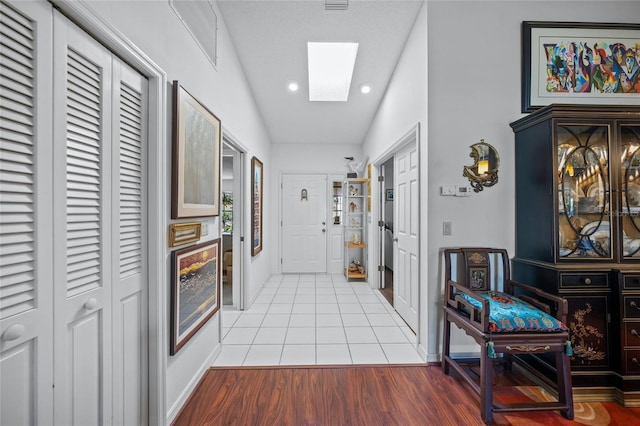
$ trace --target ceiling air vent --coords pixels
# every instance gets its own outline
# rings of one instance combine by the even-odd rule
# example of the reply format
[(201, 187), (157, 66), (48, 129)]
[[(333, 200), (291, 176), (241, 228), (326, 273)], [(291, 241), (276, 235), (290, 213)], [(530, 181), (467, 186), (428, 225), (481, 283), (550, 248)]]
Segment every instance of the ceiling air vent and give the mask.
[(213, 65), (217, 66), (217, 17), (210, 0), (168, 0), (171, 6), (196, 42)]
[(325, 11), (328, 12), (342, 12), (347, 10), (349, 5), (349, 1), (347, 0), (325, 0), (324, 7)]

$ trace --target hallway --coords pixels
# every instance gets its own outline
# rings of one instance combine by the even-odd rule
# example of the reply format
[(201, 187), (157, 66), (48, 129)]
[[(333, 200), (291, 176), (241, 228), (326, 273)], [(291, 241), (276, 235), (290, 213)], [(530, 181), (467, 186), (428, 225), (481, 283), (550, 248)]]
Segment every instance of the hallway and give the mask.
[(364, 282), (347, 282), (343, 275), (279, 275), (271, 277), (250, 309), (243, 311), (232, 310), (225, 306), (222, 313), (223, 335), (223, 351), (214, 363), (214, 367), (229, 366), (248, 366), (358, 364), (393, 364), (424, 363), (416, 351), (416, 336), (378, 290), (373, 290)]

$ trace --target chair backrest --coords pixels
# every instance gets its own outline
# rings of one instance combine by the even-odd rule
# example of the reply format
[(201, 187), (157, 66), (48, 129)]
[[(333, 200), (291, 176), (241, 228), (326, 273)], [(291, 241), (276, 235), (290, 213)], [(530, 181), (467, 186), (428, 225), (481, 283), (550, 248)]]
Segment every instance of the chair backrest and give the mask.
[(452, 280), (472, 290), (479, 291), (493, 290), (500, 291), (504, 288), (506, 281), (510, 279), (510, 260), (507, 251), (503, 249), (479, 247), (462, 247), (444, 249), (445, 265), (444, 275), (445, 279), (445, 283)]

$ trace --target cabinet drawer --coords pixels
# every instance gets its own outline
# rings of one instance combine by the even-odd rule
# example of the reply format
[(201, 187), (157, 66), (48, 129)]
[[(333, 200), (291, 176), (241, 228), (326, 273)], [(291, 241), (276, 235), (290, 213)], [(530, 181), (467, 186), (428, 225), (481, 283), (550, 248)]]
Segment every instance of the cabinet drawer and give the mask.
[(626, 290), (640, 289), (640, 275), (624, 275), (623, 280), (623, 289)]
[(633, 296), (624, 296), (623, 301), (624, 299), (624, 309), (623, 314), (624, 318), (640, 318), (640, 295), (635, 295)]
[(640, 322), (629, 322), (624, 324), (624, 330), (623, 343), (625, 347), (630, 346), (640, 346)]
[(606, 288), (609, 286), (608, 275), (607, 273), (563, 273), (560, 277), (560, 288), (581, 288), (585, 289), (590, 288)]
[(625, 350), (624, 353), (625, 373), (640, 373), (640, 350)]

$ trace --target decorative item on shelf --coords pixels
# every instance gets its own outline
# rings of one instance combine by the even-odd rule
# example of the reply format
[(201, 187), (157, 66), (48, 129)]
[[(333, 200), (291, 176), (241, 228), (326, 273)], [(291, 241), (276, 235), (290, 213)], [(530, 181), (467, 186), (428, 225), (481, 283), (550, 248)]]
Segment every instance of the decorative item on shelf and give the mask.
[(463, 176), (468, 178), (475, 192), (480, 192), (486, 187), (494, 186), (498, 181), (499, 156), (495, 148), (481, 139), (480, 142), (471, 145), (471, 153), (468, 155), (474, 159), (474, 164), (471, 166), (464, 166), (463, 171)]
[(368, 157), (360, 161), (356, 161), (355, 162), (354, 157), (350, 156), (348, 157), (344, 157), (345, 159), (349, 161), (348, 165), (351, 170), (351, 172), (347, 174), (348, 179), (349, 178), (357, 178), (360, 173), (364, 170), (365, 164), (367, 164)]
[(350, 212), (356, 212), (357, 210), (357, 206), (354, 202), (350, 202), (349, 207)]
[(351, 227), (352, 227), (356, 228), (361, 226), (361, 223), (355, 218), (351, 218)]
[(357, 196), (359, 195), (359, 191), (358, 188), (352, 185), (350, 185), (349, 188), (349, 195), (353, 196)]
[(357, 245), (361, 243), (360, 237), (358, 233), (354, 233), (352, 236), (351, 241), (351, 243)]
[(359, 273), (363, 274), (364, 272), (364, 267), (361, 263), (359, 259), (355, 258), (353, 258), (349, 266), (349, 272), (354, 273)]

